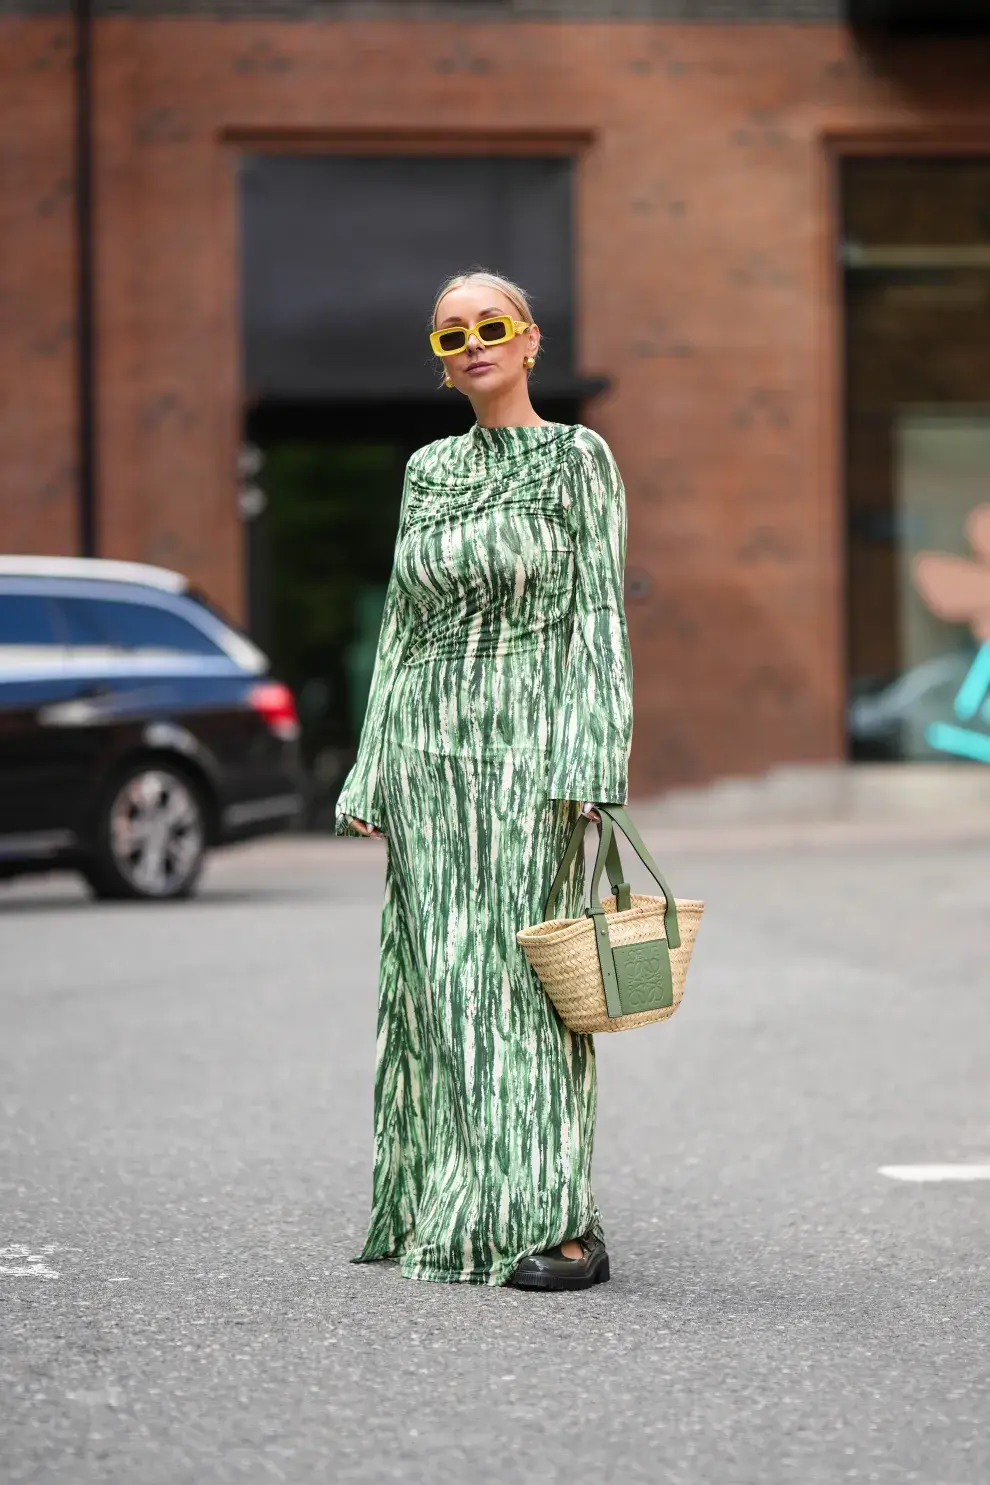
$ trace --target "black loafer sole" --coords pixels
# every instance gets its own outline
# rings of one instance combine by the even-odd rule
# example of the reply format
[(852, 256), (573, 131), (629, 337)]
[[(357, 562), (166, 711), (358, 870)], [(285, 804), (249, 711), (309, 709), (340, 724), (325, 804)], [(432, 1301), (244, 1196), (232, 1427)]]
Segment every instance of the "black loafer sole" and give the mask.
[(537, 1290), (582, 1290), (610, 1280), (609, 1258), (606, 1252), (599, 1252), (591, 1257), (586, 1265), (580, 1260), (572, 1260), (577, 1273), (555, 1273), (535, 1268), (527, 1270), (524, 1262), (508, 1282), (513, 1287)]

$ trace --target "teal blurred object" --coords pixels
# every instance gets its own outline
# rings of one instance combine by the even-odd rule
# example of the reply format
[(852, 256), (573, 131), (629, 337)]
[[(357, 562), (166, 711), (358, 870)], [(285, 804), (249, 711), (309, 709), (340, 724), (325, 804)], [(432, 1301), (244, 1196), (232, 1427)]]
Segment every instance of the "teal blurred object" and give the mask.
[(990, 765), (990, 642), (986, 642), (979, 649), (955, 699), (954, 712), (959, 722), (971, 724), (967, 726), (953, 725), (943, 721), (934, 722), (927, 730), (928, 741), (934, 749)]
[(345, 670), (347, 678), (349, 711), (354, 737), (359, 737), (368, 701), (387, 588), (386, 584), (371, 584), (361, 588), (355, 601), (354, 612), (356, 636), (345, 648)]

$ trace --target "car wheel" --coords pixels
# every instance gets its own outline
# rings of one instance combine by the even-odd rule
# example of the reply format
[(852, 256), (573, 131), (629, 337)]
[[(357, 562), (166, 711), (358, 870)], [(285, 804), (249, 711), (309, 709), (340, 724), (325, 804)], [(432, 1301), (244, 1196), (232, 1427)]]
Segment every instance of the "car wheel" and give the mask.
[(96, 897), (107, 899), (167, 900), (188, 896), (194, 889), (204, 861), (207, 835), (205, 806), (199, 789), (186, 774), (155, 761), (134, 767), (116, 781), (103, 804), (97, 826), (96, 857), (83, 871)]

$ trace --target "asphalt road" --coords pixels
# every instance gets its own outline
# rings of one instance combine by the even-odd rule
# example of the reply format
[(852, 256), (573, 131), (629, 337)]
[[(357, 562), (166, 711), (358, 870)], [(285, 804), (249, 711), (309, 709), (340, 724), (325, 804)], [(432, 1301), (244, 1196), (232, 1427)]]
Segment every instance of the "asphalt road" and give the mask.
[(614, 1280), (589, 1294), (546, 1295), (402, 1281), (392, 1265), (351, 1266), (367, 1218), (378, 918), (385, 848), (374, 842), (279, 843), (216, 863), (199, 902), (171, 908), (90, 906), (68, 879), (0, 892), (0, 1324), (0, 1477), (3, 1481), (191, 1485), (241, 1481), (622, 1485), (767, 1485), (849, 1481), (982, 1485), (990, 1478), (987, 1264), (990, 1182), (905, 1184), (879, 1174), (884, 1164), (990, 1161), (990, 845), (864, 841), (660, 855), (680, 894), (709, 901), (682, 1010), (670, 1023), (598, 1041), (601, 1085), (595, 1185), (607, 1227)]

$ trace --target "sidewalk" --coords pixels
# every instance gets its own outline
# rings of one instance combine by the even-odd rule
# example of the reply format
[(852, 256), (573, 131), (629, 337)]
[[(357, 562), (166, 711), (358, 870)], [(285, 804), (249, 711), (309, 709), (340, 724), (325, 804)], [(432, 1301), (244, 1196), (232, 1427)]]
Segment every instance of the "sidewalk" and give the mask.
[(909, 842), (990, 842), (990, 768), (935, 763), (780, 766), (759, 777), (724, 779), (705, 787), (676, 789), (657, 799), (631, 802), (630, 809), (644, 834), (703, 849), (769, 849), (780, 847)]
[(675, 789), (658, 798), (636, 804), (637, 818), (678, 825), (841, 821), (871, 823), (980, 819), (990, 829), (990, 768), (969, 764), (875, 764), (782, 765), (759, 776), (722, 779), (704, 787)]
[[(675, 790), (657, 799), (630, 799), (629, 812), (652, 850), (683, 854), (843, 848), (848, 846), (990, 844), (990, 770), (976, 765), (878, 765), (782, 767), (754, 779), (726, 779), (705, 788)], [(311, 834), (281, 836), (243, 846), (217, 857), (213, 870), (221, 874), (299, 868), (344, 857), (354, 867), (382, 867), (385, 841)]]

